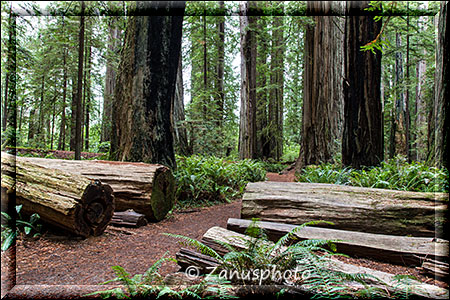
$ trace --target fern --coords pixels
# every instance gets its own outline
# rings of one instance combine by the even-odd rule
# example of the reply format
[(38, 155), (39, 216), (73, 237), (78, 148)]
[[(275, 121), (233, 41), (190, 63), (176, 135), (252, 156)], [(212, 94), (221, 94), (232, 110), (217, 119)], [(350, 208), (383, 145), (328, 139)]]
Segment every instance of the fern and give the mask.
[(212, 257), (217, 259), (221, 259), (221, 257), (216, 251), (200, 242), (196, 240), (182, 235), (167, 233), (162, 233), (165, 235), (181, 240), (180, 243), (184, 246), (191, 246), (195, 248), (201, 252), (203, 254), (208, 255)]

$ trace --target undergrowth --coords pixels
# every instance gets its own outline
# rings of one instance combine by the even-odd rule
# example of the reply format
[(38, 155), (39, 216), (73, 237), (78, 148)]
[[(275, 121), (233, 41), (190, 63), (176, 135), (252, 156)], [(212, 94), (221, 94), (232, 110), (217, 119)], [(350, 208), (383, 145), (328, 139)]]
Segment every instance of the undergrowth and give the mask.
[[(334, 255), (347, 256), (337, 253), (335, 243), (339, 240), (322, 240), (318, 239), (298, 241), (296, 233), (304, 227), (322, 223), (333, 224), (325, 221), (311, 221), (298, 226), (282, 237), (275, 244), (269, 241), (266, 234), (262, 228), (258, 226), (258, 222), (255, 218), (246, 231), (247, 238), (236, 236), (232, 239), (240, 239), (243, 243), (232, 243), (217, 241), (219, 245), (228, 251), (225, 255), (221, 255), (212, 248), (194, 239), (180, 235), (166, 233), (166, 235), (179, 239), (182, 245), (196, 248), (201, 253), (215, 258), (219, 263), (219, 267), (215, 270), (214, 274), (225, 280), (229, 280), (234, 285), (281, 285), (286, 287), (279, 291), (278, 297), (286, 292), (290, 287), (299, 288), (304, 292), (312, 294), (314, 298), (378, 298), (382, 297), (397, 298), (403, 298), (408, 296), (409, 288), (408, 281), (404, 281), (404, 276), (397, 276), (398, 286), (394, 286), (395, 294), (389, 294), (388, 289), (383, 288), (386, 284), (373, 275), (362, 273), (349, 274), (334, 270), (329, 265), (329, 258)], [(262, 276), (264, 270), (272, 270), (270, 276)], [(355, 283), (359, 285), (359, 289), (355, 289)], [(293, 275), (286, 277), (285, 274)]]
[(396, 158), (382, 162), (380, 166), (361, 170), (356, 170), (349, 168), (343, 168), (338, 164), (325, 163), (325, 164), (308, 166), (297, 174), (297, 181), (303, 182), (328, 183), (366, 187), (391, 189), (398, 190), (424, 192), (448, 192), (449, 188), (448, 179), (448, 170), (431, 167), (421, 162), (417, 162), (407, 163), (401, 156)]
[(193, 155), (188, 157), (177, 156), (177, 170), (174, 171), (174, 175), (177, 185), (176, 197), (178, 206), (196, 206), (221, 202), (230, 202), (240, 196), (248, 182), (252, 182), (265, 180), (266, 171), (260, 162), (251, 160), (229, 161), (215, 157), (205, 157)]

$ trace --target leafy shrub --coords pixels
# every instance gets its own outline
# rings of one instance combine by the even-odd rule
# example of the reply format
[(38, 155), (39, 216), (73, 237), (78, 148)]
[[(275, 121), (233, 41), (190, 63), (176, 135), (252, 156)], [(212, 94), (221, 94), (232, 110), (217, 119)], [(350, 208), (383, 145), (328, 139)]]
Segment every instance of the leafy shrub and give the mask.
[(336, 164), (323, 164), (316, 166), (308, 166), (297, 175), (297, 181), (304, 182), (331, 183), (367, 187), (410, 191), (429, 192), (447, 192), (449, 188), (448, 183), (448, 170), (431, 167), (421, 162), (417, 162), (407, 163), (404, 158), (400, 157), (395, 158), (384, 162), (379, 166), (361, 170), (356, 170), (348, 168), (343, 168)]
[(252, 182), (264, 180), (266, 172), (260, 163), (252, 160), (243, 160), (235, 162), (223, 160), (221, 158), (196, 156), (185, 157), (177, 156), (177, 169), (174, 173), (177, 185), (177, 191), (176, 193), (178, 201), (184, 204), (199, 204), (211, 202), (224, 201), (228, 202), (237, 197), (243, 190), (247, 182)]
[(10, 246), (14, 244), (16, 237), (22, 232), (26, 235), (31, 235), (34, 237), (38, 236), (41, 229), (41, 224), (36, 224), (41, 217), (36, 213), (30, 216), (29, 221), (24, 221), (20, 213), (23, 205), (18, 205), (15, 207), (16, 211), (16, 217), (15, 219), (5, 212), (1, 212), (2, 219), (1, 230), (1, 250), (6, 251)]
[(281, 163), (266, 161), (259, 161), (259, 162), (264, 169), (268, 172), (278, 173), (285, 169), (288, 166), (282, 163)]

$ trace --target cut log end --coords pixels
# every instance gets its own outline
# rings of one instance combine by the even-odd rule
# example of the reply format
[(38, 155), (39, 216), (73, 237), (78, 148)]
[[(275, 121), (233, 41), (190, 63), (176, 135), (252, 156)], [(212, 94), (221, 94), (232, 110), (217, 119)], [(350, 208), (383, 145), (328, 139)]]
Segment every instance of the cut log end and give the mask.
[(96, 236), (102, 234), (112, 217), (114, 212), (114, 199), (112, 193), (112, 189), (109, 185), (103, 184), (99, 181), (95, 180), (88, 185), (85, 190), (82, 197), (82, 208), (81, 210), (82, 218), (89, 229), (89, 235)]
[(150, 199), (153, 218), (154, 220), (159, 221), (163, 219), (172, 208), (174, 204), (175, 194), (175, 180), (172, 173), (169, 168), (162, 166), (156, 170), (152, 189), (151, 200)]

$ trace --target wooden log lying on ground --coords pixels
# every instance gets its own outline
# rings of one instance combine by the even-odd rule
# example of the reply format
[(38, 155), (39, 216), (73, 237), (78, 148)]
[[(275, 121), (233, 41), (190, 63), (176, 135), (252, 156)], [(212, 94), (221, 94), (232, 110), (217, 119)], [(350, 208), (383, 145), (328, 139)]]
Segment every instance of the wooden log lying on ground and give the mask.
[[(449, 248), (449, 243), (445, 240), (428, 237), (408, 237), (376, 234), (307, 226), (296, 233), (298, 240), (314, 239), (333, 240), (342, 240), (334, 244), (337, 246), (337, 252), (355, 256), (373, 258), (378, 260), (396, 264), (407, 265), (422, 266), (423, 258), (427, 257), (443, 261), (448, 258)], [(267, 235), (269, 240), (276, 241), (281, 237), (294, 229), (296, 225), (277, 223), (273, 222), (259, 221), (258, 226), (263, 229)], [(227, 224), (227, 229), (235, 232), (244, 233), (253, 221), (248, 220), (229, 218)]]
[(423, 261), (423, 262), (420, 268), (421, 273), (427, 274), (431, 275), (440, 279), (443, 279), (448, 278), (449, 272), (449, 264), (441, 261), (437, 261), (429, 258), (425, 258), (421, 257), (421, 261)]
[(96, 180), (91, 180), (83, 176), (71, 174), (58, 170), (50, 169), (18, 159), (14, 156), (1, 152), (2, 188), (7, 191), (9, 200), (23, 205), (21, 212), (30, 215), (37, 212), (41, 219), (45, 222), (80, 236), (100, 235), (105, 229), (112, 217), (114, 210), (114, 200), (111, 187)]
[(118, 212), (114, 212), (113, 216), (110, 222), (110, 224), (115, 226), (134, 227), (139, 227), (147, 225), (148, 222), (143, 214), (137, 213), (132, 210), (126, 210), (128, 211)]
[[(300, 225), (311, 220), (323, 220), (332, 222), (336, 225), (329, 228), (393, 235), (430, 236), (443, 236), (443, 230), (444, 216), (448, 206), (448, 193), (423, 193), (366, 188), (327, 184), (294, 183), (282, 182), (258, 182), (248, 184), (242, 199), (241, 218), (245, 219), (258, 218), (264, 221), (279, 222)], [(318, 225), (322, 227), (330, 227), (325, 225)]]
[(181, 248), (179, 252), (176, 253), (176, 259), (178, 264), (183, 270), (191, 266), (198, 268), (202, 274), (210, 273), (212, 268), (219, 266), (219, 262), (214, 258), (185, 248)]
[[(243, 249), (247, 246), (246, 241), (253, 238), (219, 227), (212, 227), (202, 236), (202, 242), (212, 248), (217, 252), (221, 254), (228, 252), (227, 248), (223, 247), (220, 243), (227, 243), (232, 245), (238, 249)], [(385, 283), (385, 287), (391, 292), (397, 292), (400, 286), (394, 275), (384, 272), (349, 264), (333, 259), (326, 259), (329, 264), (325, 267), (333, 270), (348, 273), (362, 273), (372, 275)], [(423, 283), (412, 279), (409, 286), (409, 294), (423, 298), (440, 299), (448, 299), (449, 295), (448, 290), (432, 285)], [(377, 284), (372, 280), (370, 279), (366, 282), (369, 284)], [(286, 247), (281, 247), (282, 252)]]
[(52, 159), (34, 158), (24, 157), (23, 159), (45, 167), (62, 170), (70, 173), (83, 175), (89, 178), (96, 178), (112, 187), (115, 198), (116, 211), (124, 211), (132, 208), (135, 212), (143, 214), (151, 221), (161, 221), (173, 207), (175, 196), (175, 180), (170, 169), (162, 165), (154, 164), (107, 161), (92, 161), (84, 160), (80, 161)]

